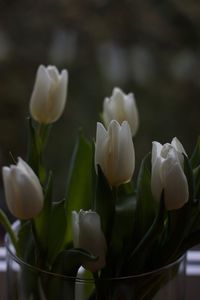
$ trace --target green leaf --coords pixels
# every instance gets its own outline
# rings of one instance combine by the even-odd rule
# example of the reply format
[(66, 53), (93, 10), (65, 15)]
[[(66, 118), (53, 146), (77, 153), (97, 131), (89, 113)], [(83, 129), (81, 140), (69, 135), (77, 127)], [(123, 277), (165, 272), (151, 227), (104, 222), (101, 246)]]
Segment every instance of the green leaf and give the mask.
[(45, 182), (46, 178), (46, 172), (44, 167), (42, 163), (43, 154), (44, 150), (49, 134), (51, 127), (51, 125), (39, 125), (39, 128), (35, 128), (32, 123), (32, 119), (30, 118), (28, 119), (29, 125), (29, 129), (28, 134), (29, 138), (28, 147), (28, 155), (27, 159), (28, 163), (34, 171), (39, 178), (41, 183), (43, 184)]
[(153, 223), (148, 230), (136, 247), (133, 251), (128, 259), (128, 261), (125, 260), (124, 269), (126, 275), (135, 273), (137, 274), (141, 272), (146, 272), (145, 267), (154, 248), (154, 244), (157, 239), (159, 239), (159, 237), (162, 232), (164, 227), (165, 217), (166, 212), (164, 202), (164, 194), (163, 192), (161, 198), (160, 202), (159, 209)]
[(136, 199), (134, 195), (130, 195), (128, 196), (120, 197), (117, 202), (116, 209), (116, 213), (115, 217), (116, 221), (116, 226), (115, 228), (120, 235), (121, 236), (122, 236), (124, 240), (132, 238), (134, 223), (133, 221), (135, 217), (136, 207)]
[(191, 157), (190, 161), (192, 168), (193, 169), (197, 167), (200, 163), (200, 135), (197, 140), (197, 142), (193, 153)]
[(123, 251), (127, 250), (127, 246), (131, 247), (133, 238), (134, 223), (136, 204), (136, 198), (134, 194), (133, 186), (131, 182), (129, 182), (120, 186), (117, 191), (117, 198), (113, 201), (115, 201), (115, 213), (111, 241), (112, 252), (112, 256), (116, 256), (116, 260), (119, 261), (122, 255), (121, 255)]
[(52, 199), (53, 181), (53, 177), (51, 172), (50, 172), (45, 192), (43, 209), (42, 210), (40, 214), (32, 221), (34, 221), (36, 236), (37, 234), (36, 239), (39, 243), (40, 250), (45, 254), (47, 252), (48, 242), (49, 227), (50, 219), (52, 211), (51, 212), (52, 204)]
[(82, 134), (80, 134), (76, 143), (72, 158), (71, 163), (68, 179), (67, 198), (66, 202), (67, 220), (67, 242), (72, 242), (72, 210), (79, 211), (80, 209), (87, 210), (91, 208), (91, 204), (94, 196), (93, 172), (94, 166), (93, 155), (93, 151), (91, 143), (84, 138)]
[(114, 220), (115, 209), (116, 199), (115, 191), (111, 190), (111, 188), (108, 183), (100, 167), (98, 165), (98, 177), (97, 181), (96, 194), (94, 206), (94, 210), (99, 214), (101, 221), (101, 226), (107, 241), (107, 243), (110, 243), (111, 236), (112, 232), (112, 228)]
[(24, 261), (29, 263), (30, 264), (34, 265), (36, 264), (35, 259), (35, 245), (32, 233), (32, 229), (31, 222), (29, 221), (25, 221), (20, 227), (18, 233), (18, 241), (19, 257), (23, 259)]
[(194, 182), (194, 187), (195, 185), (194, 189), (195, 189), (194, 195), (195, 199), (200, 199), (200, 165), (193, 170)]
[(136, 231), (135, 234), (136, 242), (140, 240), (145, 234), (149, 228), (152, 224), (155, 217), (158, 206), (152, 195), (151, 188), (151, 153), (149, 153), (143, 160), (140, 169), (138, 177), (137, 186), (137, 190), (136, 199), (137, 203), (136, 206), (135, 223), (135, 227)]
[(136, 203), (135, 195), (121, 195), (117, 200), (115, 215), (112, 233), (110, 251), (111, 253), (109, 259), (113, 260), (111, 268), (114, 270), (114, 276), (118, 276), (124, 261), (124, 257), (133, 249), (133, 241), (134, 223)]
[(187, 157), (187, 156), (184, 155), (184, 172), (187, 179), (189, 191), (189, 201), (192, 205), (195, 201), (194, 196), (194, 179), (193, 172), (190, 161), (189, 160)]
[(14, 246), (17, 253), (18, 253), (18, 246), (16, 234), (12, 227), (12, 226), (8, 218), (2, 209), (0, 209), (0, 224), (2, 225), (9, 236), (13, 245)]
[(52, 206), (51, 214), (48, 225), (48, 260), (50, 264), (52, 264), (57, 256), (63, 249), (65, 245), (67, 230), (67, 218), (66, 213), (65, 200), (62, 201), (53, 203)]
[(28, 118), (28, 122), (29, 128), (28, 135), (29, 139), (28, 146), (28, 154), (27, 161), (30, 166), (34, 171), (39, 178), (40, 159), (39, 146), (39, 141), (36, 132), (35, 128), (33, 127), (31, 118)]

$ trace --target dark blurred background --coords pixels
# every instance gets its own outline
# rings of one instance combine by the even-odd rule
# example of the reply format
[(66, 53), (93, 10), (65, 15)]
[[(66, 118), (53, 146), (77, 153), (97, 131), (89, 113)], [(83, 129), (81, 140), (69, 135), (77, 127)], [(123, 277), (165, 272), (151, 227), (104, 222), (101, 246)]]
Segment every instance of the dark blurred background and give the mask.
[[(27, 141), (27, 121), (29, 101), (38, 65), (55, 65), (60, 69), (67, 68), (69, 72), (69, 85), (67, 102), (65, 111), (62, 117), (54, 126), (48, 148), (48, 160), (49, 168), (53, 169), (56, 177), (56, 194), (58, 198), (64, 195), (68, 162), (79, 127), (83, 127), (86, 135), (91, 138), (95, 138), (96, 123), (98, 119), (104, 97), (110, 96), (114, 86), (120, 86), (125, 93), (134, 92), (136, 98), (140, 116), (140, 127), (135, 141), (137, 169), (142, 158), (151, 148), (152, 139), (164, 143), (177, 136), (184, 145), (186, 151), (190, 154), (200, 131), (200, 4), (197, 0), (147, 0), (58, 0), (34, 1), (0, 0), (0, 165), (10, 164), (9, 151), (11, 151), (14, 157), (20, 156), (25, 158)], [(5, 202), (1, 198), (2, 206)]]

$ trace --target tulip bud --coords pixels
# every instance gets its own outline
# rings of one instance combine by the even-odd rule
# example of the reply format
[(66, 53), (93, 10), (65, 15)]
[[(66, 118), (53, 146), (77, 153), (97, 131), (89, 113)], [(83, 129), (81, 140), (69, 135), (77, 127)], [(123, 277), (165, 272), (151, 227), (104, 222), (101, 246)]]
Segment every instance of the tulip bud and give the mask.
[(169, 145), (169, 143), (162, 145), (157, 142), (153, 142), (152, 155), (152, 165), (151, 186), (153, 195), (156, 200), (159, 201), (161, 196), (162, 190), (164, 190), (164, 194), (165, 204), (167, 210), (173, 210), (181, 208), (188, 200), (189, 196), (189, 190), (188, 186), (187, 179), (184, 173), (184, 158), (183, 153), (186, 155), (185, 151), (182, 145), (175, 137)]
[(5, 196), (8, 207), (11, 213), (16, 217), (20, 219), (29, 219), (33, 218), (41, 212), (43, 205), (43, 193), (42, 188), (39, 181), (37, 177), (33, 171), (27, 163), (20, 158), (19, 157), (17, 165), (12, 165), (9, 167), (3, 167), (3, 179), (5, 191)]
[(105, 259), (107, 248), (106, 241), (103, 233), (101, 229), (101, 224), (99, 215), (95, 212), (90, 210), (86, 211), (80, 210), (80, 212), (72, 211), (72, 221), (73, 239), (73, 243), (75, 248), (81, 248), (89, 252), (98, 258), (96, 261), (88, 262), (83, 265), (84, 267), (92, 272), (95, 272), (101, 269), (105, 266)]
[(121, 125), (123, 121), (127, 121), (129, 124), (131, 129), (132, 135), (133, 136), (135, 135), (138, 129), (139, 123), (139, 117), (137, 108), (134, 96), (132, 93), (125, 95), (122, 90), (116, 87), (113, 89), (112, 96), (109, 98), (105, 98), (103, 106), (103, 119), (106, 126), (107, 128), (112, 120), (117, 120)]
[(54, 122), (60, 117), (63, 112), (66, 100), (67, 89), (68, 79), (68, 74), (67, 70), (63, 70), (60, 75), (55, 66), (50, 66), (46, 67), (42, 65), (40, 65), (37, 71), (36, 79), (31, 98), (30, 103), (30, 111), (31, 115), (37, 122), (47, 124)]
[(131, 132), (129, 124), (125, 120), (120, 127), (119, 123), (113, 119), (110, 124), (107, 131), (101, 123), (97, 123), (96, 139), (95, 152), (95, 166), (97, 172), (97, 166), (99, 165), (108, 181), (111, 186), (118, 186), (122, 184), (130, 181), (134, 171), (135, 165), (135, 155)]

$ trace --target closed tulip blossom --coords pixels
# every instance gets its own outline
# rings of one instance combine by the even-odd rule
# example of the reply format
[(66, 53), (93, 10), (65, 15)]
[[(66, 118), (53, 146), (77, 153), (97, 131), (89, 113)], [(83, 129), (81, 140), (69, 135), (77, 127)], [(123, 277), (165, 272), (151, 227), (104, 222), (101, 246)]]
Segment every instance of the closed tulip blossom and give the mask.
[(153, 195), (156, 200), (159, 201), (161, 196), (162, 190), (164, 190), (164, 195), (165, 205), (167, 210), (173, 210), (181, 208), (188, 200), (189, 196), (189, 191), (188, 186), (187, 179), (184, 173), (184, 154), (186, 155), (185, 151), (182, 145), (177, 138), (174, 138), (171, 143), (172, 144), (167, 143), (163, 145), (157, 142), (153, 142), (152, 153), (152, 165), (151, 186)]
[(128, 95), (124, 94), (122, 90), (116, 87), (113, 89), (112, 96), (109, 98), (105, 98), (103, 106), (103, 119), (106, 126), (107, 128), (112, 120), (117, 120), (121, 125), (123, 121), (127, 121), (129, 124), (131, 129), (132, 135), (133, 136), (135, 135), (138, 129), (139, 123), (139, 117), (135, 99), (134, 95), (132, 93), (126, 94)]
[(97, 257), (97, 260), (88, 262), (83, 265), (84, 267), (92, 272), (98, 271), (104, 267), (106, 263), (105, 259), (107, 248), (106, 241), (103, 233), (101, 229), (101, 223), (99, 215), (95, 212), (90, 210), (86, 211), (80, 210), (80, 212), (72, 211), (72, 221), (73, 239), (73, 243), (75, 248), (81, 248), (87, 251), (93, 255)]
[(67, 70), (63, 70), (60, 74), (55, 66), (50, 66), (46, 67), (42, 65), (40, 65), (37, 71), (36, 79), (31, 98), (30, 103), (30, 113), (33, 118), (39, 123), (48, 124), (56, 121), (60, 117), (63, 112), (65, 105), (66, 101), (68, 78), (68, 74)]
[(96, 139), (95, 150), (95, 162), (96, 170), (98, 165), (100, 166), (104, 174), (108, 181), (111, 186), (118, 186), (131, 180), (134, 171), (135, 165), (135, 155), (131, 132), (129, 124), (125, 121), (120, 125), (117, 121), (113, 120), (109, 125), (109, 126), (107, 131), (101, 123), (97, 123)]
[(39, 214), (42, 209), (43, 205), (43, 193), (42, 188), (39, 181), (37, 177), (33, 171), (27, 163), (20, 158), (19, 157), (17, 165), (12, 165), (9, 167), (3, 167), (3, 180), (5, 191), (5, 196), (8, 207), (10, 211), (16, 218), (23, 219), (29, 219), (33, 218)]

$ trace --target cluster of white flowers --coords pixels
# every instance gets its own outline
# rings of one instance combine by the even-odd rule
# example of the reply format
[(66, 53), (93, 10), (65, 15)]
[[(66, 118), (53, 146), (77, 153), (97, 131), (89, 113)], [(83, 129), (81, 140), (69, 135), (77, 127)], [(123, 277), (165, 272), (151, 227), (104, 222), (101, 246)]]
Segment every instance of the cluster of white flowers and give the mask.
[[(97, 123), (94, 164), (97, 172), (99, 165), (111, 187), (117, 187), (130, 181), (133, 175), (135, 166), (135, 155), (133, 141), (133, 137), (137, 132), (139, 124), (139, 118), (135, 99), (133, 94), (124, 94), (122, 90), (116, 87), (113, 90), (112, 96), (105, 98), (103, 106), (103, 117), (104, 125), (101, 123)], [(171, 210), (177, 209), (183, 206), (188, 200), (188, 185), (183, 167), (185, 151), (178, 139), (174, 138), (170, 144), (161, 145), (159, 142), (153, 142), (152, 155), (152, 170), (151, 179), (152, 193), (155, 199), (159, 202), (163, 190), (166, 209)], [(20, 219), (30, 219), (39, 214), (43, 206), (44, 198), (41, 185), (36, 175), (30, 167), (20, 157), (17, 166), (3, 167), (3, 176), (7, 205), (13, 215)], [(39, 123), (44, 124), (48, 124), (56, 121), (61, 115), (65, 107), (68, 81), (68, 74), (67, 70), (63, 70), (60, 75), (56, 67), (52, 66), (44, 67), (42, 64), (38, 69), (35, 83), (30, 102), (30, 113), (33, 119)], [(105, 238), (101, 229), (101, 221), (99, 215), (93, 211), (85, 211), (78, 212), (72, 211), (72, 222), (74, 246), (83, 248), (99, 258), (97, 261), (89, 262), (85, 267), (94, 272), (100, 269), (105, 265), (106, 245)]]

